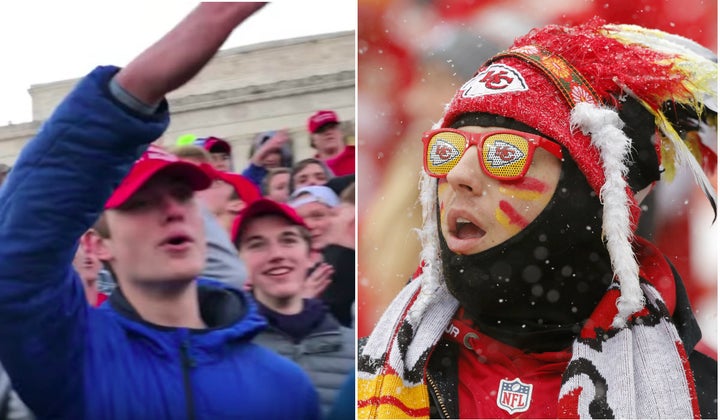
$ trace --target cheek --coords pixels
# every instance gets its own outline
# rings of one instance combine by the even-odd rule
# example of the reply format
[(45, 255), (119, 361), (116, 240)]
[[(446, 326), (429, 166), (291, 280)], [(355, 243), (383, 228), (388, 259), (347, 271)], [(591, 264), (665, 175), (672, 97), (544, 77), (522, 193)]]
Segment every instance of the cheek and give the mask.
[(258, 255), (254, 253), (245, 251), (244, 253), (240, 253), (240, 257), (246, 265), (248, 271), (251, 276), (257, 275), (259, 272), (258, 268), (262, 263), (262, 259), (258, 257)]
[(495, 212), (495, 218), (506, 230), (512, 233), (517, 233), (528, 225), (528, 221), (508, 202), (504, 200), (501, 200)]
[(530, 177), (526, 177), (516, 183), (507, 183), (499, 186), (498, 190), (501, 194), (525, 201), (529, 201), (533, 202), (537, 201), (541, 201), (546, 197), (550, 196), (551, 189), (549, 185), (539, 179)]
[(520, 230), (525, 228), (544, 208), (551, 199), (553, 190), (550, 185), (536, 178), (530, 177), (525, 177), (521, 181), (514, 183), (504, 183), (498, 187), (498, 192), (507, 197), (509, 200), (500, 200), (495, 211), (495, 219), (506, 229), (512, 233), (516, 233)]
[(205, 243), (205, 227), (202, 215), (200, 211), (199, 207), (195, 206), (190, 212), (191, 223), (193, 228), (194, 228), (197, 236), (201, 243)]
[(446, 218), (446, 214), (445, 210), (446, 204), (449, 198), (448, 196), (451, 191), (449, 184), (445, 181), (441, 180), (438, 185), (438, 204), (439, 208), (440, 220), (441, 225), (445, 225)]
[(323, 233), (324, 233), (328, 232), (331, 226), (332, 221), (330, 217), (331, 216), (325, 216), (325, 218), (319, 223), (321, 227), (320, 228)]

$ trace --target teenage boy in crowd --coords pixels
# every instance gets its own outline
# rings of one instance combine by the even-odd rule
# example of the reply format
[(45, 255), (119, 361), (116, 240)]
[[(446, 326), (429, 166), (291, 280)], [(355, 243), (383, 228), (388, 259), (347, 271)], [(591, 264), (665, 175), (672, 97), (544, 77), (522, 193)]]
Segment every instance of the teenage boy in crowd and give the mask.
[(290, 179), (290, 195), (296, 190), (303, 187), (317, 185), (324, 185), (335, 177), (334, 176), (331, 170), (324, 161), (316, 158), (307, 158), (298, 162), (291, 168)]
[(262, 199), (253, 203), (241, 213), (234, 226), (234, 242), (247, 266), (250, 280), (253, 285), (252, 293), (259, 305), (260, 313), (268, 319), (270, 327), (258, 335), (255, 342), (272, 349), (297, 363), (307, 371), (319, 392), (324, 416), (328, 414), (342, 385), (355, 366), (355, 335), (352, 329), (341, 326), (321, 300), (303, 298), (307, 271), (312, 266), (310, 233), (302, 218), (289, 206), (267, 199)]
[(262, 196), (284, 204), (288, 200), (290, 192), (290, 175), (291, 169), (286, 167), (274, 168), (268, 171), (267, 175), (263, 179), (261, 187)]
[[(196, 279), (205, 264), (205, 244), (201, 214), (193, 196), (194, 191), (209, 187), (211, 180), (206, 171), (148, 144), (160, 137), (170, 121), (165, 95), (189, 81), (213, 56), (236, 26), (263, 7), (265, 3), (201, 3), (176, 27), (123, 68), (98, 67), (77, 84), (22, 152), (0, 195), (0, 341), (0, 358), (21, 398), (38, 417), (75, 419), (282, 418), (318, 418), (318, 396), (306, 374), (296, 365), (250, 341), (266, 324), (243, 293), (213, 281)], [(106, 225), (98, 251), (114, 271), (119, 287), (99, 310), (88, 306), (80, 280), (71, 265), (79, 237), (102, 215), (99, 225)]]
[(81, 236), (79, 241), (76, 253), (73, 260), (73, 267), (82, 281), (87, 301), (92, 306), (98, 306), (106, 300), (107, 296), (99, 291), (98, 286), (98, 281), (100, 276), (100, 272), (103, 266), (97, 252), (99, 236), (94, 229), (90, 229)]
[(317, 152), (315, 157), (325, 162), (332, 172), (334, 176), (341, 176), (355, 173), (355, 147), (352, 145), (346, 145), (345, 138), (337, 114), (331, 110), (319, 110), (308, 119), (308, 130), (310, 134), (310, 144)]
[[(318, 261), (328, 264), (333, 268), (332, 279), (320, 295), (329, 307), (332, 314), (345, 326), (350, 327), (353, 321), (352, 306), (355, 300), (355, 267), (354, 230), (351, 237), (347, 227), (347, 217), (343, 217), (342, 226), (336, 226), (341, 221), (336, 217), (340, 206), (344, 209), (343, 216), (348, 216), (346, 205), (342, 204), (339, 198), (331, 188), (323, 185), (314, 185), (298, 189), (292, 194), (288, 203), (302, 217), (309, 229), (311, 237), (313, 254)], [(353, 248), (347, 246), (352, 241)]]
[(286, 130), (281, 130), (264, 132), (257, 135), (251, 146), (248, 166), (242, 171), (242, 175), (251, 181), (260, 189), (264, 179), (268, 174), (268, 172), (276, 168), (284, 167), (288, 168), (293, 166), (293, 157), (291, 140)]
[(229, 142), (217, 137), (211, 136), (209, 137), (196, 139), (193, 144), (201, 147), (209, 153), (211, 166), (217, 170), (225, 172), (233, 170), (232, 157), (232, 148)]
[(247, 275), (243, 262), (237, 258), (237, 254), (230, 238), (229, 230), (220, 219), (220, 214), (224, 214), (226, 209), (230, 211), (238, 208), (243, 204), (234, 197), (241, 198), (241, 192), (246, 196), (245, 200), (254, 199), (258, 195), (253, 189), (245, 189), (239, 192), (228, 183), (221, 180), (219, 174), (227, 174), (228, 177), (239, 176), (231, 173), (214, 170), (211, 165), (211, 154), (201, 146), (191, 144), (172, 148), (172, 153), (182, 159), (202, 165), (216, 178), (210, 187), (197, 193), (205, 228), (205, 235), (207, 247), (206, 258), (206, 264), (201, 276), (218, 280), (240, 289), (244, 288)]
[(450, 418), (717, 418), (717, 362), (695, 349), (701, 335), (682, 282), (667, 258), (653, 245), (634, 233), (640, 214), (639, 202), (661, 177), (686, 168), (695, 175), (714, 207), (715, 195), (700, 162), (716, 162), (710, 149), (700, 141), (705, 131), (710, 142), (717, 142), (717, 56), (687, 39), (635, 26), (606, 24), (596, 20), (575, 27), (551, 26), (535, 29), (481, 66), (475, 76), (459, 88), (434, 130), (426, 132), (422, 140), (424, 170), (420, 196), (424, 209), (422, 267), (385, 312), (360, 352), (358, 367), (359, 418), (435, 417)]

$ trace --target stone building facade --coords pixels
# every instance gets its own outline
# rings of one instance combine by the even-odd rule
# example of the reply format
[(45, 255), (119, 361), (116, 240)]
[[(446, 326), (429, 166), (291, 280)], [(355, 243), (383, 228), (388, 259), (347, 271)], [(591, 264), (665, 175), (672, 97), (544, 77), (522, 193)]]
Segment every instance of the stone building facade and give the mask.
[[(179, 135), (191, 134), (201, 137), (213, 135), (228, 140), (233, 146), (233, 160), (235, 169), (240, 170), (247, 165), (250, 146), (257, 133), (286, 128), (293, 140), (293, 150), (296, 161), (313, 155), (306, 124), (309, 116), (318, 109), (330, 109), (337, 112), (349, 142), (354, 144), (355, 122), (355, 31), (333, 33), (275, 41), (223, 50), (189, 83), (168, 96), (171, 112), (171, 124), (161, 140), (164, 145), (173, 145)], [(35, 133), (42, 123), (79, 79), (73, 79), (30, 86), (33, 122), (0, 126), (0, 163), (12, 165), (22, 147)]]

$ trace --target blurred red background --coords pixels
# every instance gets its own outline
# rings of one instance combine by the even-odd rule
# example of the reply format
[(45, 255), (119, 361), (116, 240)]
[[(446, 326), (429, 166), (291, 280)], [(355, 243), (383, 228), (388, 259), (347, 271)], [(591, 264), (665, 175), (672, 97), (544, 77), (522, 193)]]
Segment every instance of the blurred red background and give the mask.
[[(629, 23), (662, 30), (687, 37), (717, 52), (717, 2), (697, 0), (645, 0), (563, 1), (539, 2), (531, 0), (500, 1), (440, 0), (358, 0), (358, 146), (362, 180), (359, 184), (358, 219), (358, 334), (362, 337), (369, 333), (389, 302), (408, 280), (418, 264), (419, 243), (413, 229), (420, 226), (421, 211), (416, 199), (420, 169), (420, 134), (440, 118), (444, 105), (460, 85), (470, 78), (483, 61), (509, 45), (515, 37), (533, 28), (551, 23), (579, 23), (597, 15), (612, 23)], [(648, 232), (656, 232), (650, 238), (667, 254), (683, 278), (705, 338), (703, 343), (713, 350), (717, 348), (717, 227), (711, 226), (712, 212), (704, 197), (689, 180), (681, 177), (670, 184), (661, 186), (653, 194), (643, 221)]]

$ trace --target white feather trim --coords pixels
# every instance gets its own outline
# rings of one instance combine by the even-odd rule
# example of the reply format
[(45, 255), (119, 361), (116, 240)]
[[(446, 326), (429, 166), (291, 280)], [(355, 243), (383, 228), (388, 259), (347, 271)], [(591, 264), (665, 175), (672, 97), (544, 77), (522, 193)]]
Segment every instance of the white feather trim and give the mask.
[(592, 144), (599, 150), (606, 183), (600, 189), (600, 199), (603, 206), (603, 231), (614, 274), (620, 283), (621, 294), (616, 303), (618, 312), (613, 322), (613, 327), (620, 328), (625, 327), (627, 318), (644, 307), (644, 298), (639, 282), (639, 267), (632, 248), (633, 233), (631, 227), (630, 199), (626, 190), (627, 184), (625, 177), (628, 171), (627, 163), (633, 142), (622, 131), (623, 123), (616, 111), (611, 109), (598, 107), (586, 102), (581, 102), (574, 107), (571, 113), (571, 129), (579, 128), (584, 134), (590, 135)]
[(422, 205), (423, 212), (423, 227), (418, 232), (422, 248), (420, 257), (423, 263), (423, 271), (421, 291), (416, 301), (408, 315), (411, 323), (419, 321), (432, 301), (435, 294), (441, 290), (446, 290), (445, 284), (442, 280), (441, 266), (439, 252), (439, 233), (437, 227), (436, 207), (437, 197), (436, 179), (429, 176), (423, 171), (420, 176), (420, 194), (419, 199)]

